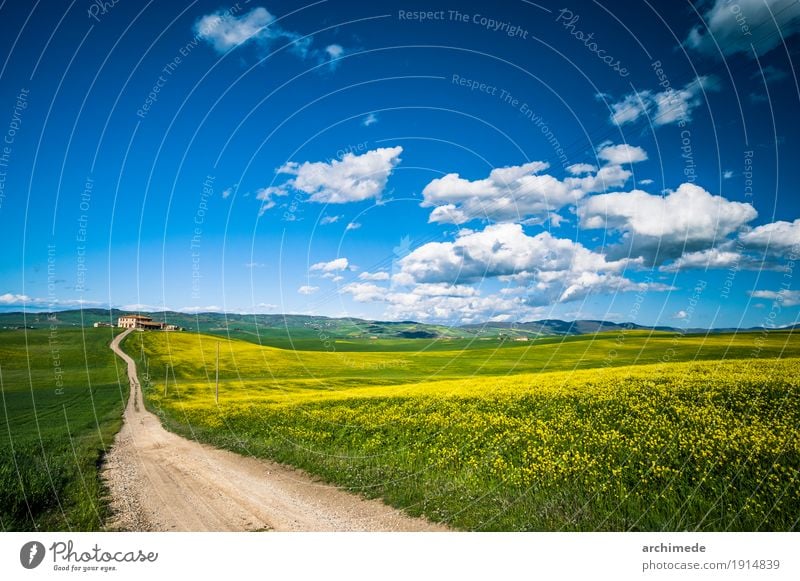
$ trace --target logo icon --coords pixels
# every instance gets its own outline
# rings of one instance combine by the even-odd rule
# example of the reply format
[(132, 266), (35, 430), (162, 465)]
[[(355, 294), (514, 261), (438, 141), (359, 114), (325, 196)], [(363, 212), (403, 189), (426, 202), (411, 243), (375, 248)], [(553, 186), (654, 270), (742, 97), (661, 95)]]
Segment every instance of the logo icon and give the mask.
[(23, 567), (27, 569), (33, 569), (40, 565), (45, 556), (45, 548), (43, 544), (37, 541), (30, 541), (23, 545), (20, 552), (20, 561)]

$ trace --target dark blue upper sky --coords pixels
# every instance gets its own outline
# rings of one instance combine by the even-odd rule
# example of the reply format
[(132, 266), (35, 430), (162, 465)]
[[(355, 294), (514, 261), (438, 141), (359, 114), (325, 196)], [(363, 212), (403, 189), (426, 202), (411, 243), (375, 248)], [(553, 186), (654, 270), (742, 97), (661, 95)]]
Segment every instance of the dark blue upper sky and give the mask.
[(800, 290), (792, 258), (800, 248), (798, 81), (793, 59), (797, 58), (800, 3), (786, 0), (537, 3), (527, 2), (246, 2), (120, 2), (0, 3), (2, 55), (0, 97), (0, 215), (4, 244), (0, 260), (0, 310), (53, 309), (83, 304), (134, 308), (309, 313), (452, 322), (580, 317), (692, 326), (784, 325), (798, 321)]

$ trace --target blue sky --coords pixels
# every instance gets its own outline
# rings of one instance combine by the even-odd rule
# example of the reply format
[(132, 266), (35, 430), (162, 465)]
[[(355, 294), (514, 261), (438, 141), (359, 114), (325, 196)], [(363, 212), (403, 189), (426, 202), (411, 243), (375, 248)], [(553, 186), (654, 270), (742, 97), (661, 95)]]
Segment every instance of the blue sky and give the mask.
[(792, 62), (797, 56), (800, 4), (784, 0), (624, 3), (572, 2), (569, 6), (517, 1), (498, 3), (379, 2), (367, 5), (333, 0), (304, 4), (256, 1), (233, 3), (4, 3), (0, 8), (3, 65), (0, 69), (0, 220), (4, 241), (0, 262), (0, 310), (56, 310), (81, 305), (153, 310), (309, 313), (448, 323), (587, 318), (694, 327), (782, 325), (796, 322), (800, 311), (800, 277), (793, 257), (800, 253), (798, 79)]

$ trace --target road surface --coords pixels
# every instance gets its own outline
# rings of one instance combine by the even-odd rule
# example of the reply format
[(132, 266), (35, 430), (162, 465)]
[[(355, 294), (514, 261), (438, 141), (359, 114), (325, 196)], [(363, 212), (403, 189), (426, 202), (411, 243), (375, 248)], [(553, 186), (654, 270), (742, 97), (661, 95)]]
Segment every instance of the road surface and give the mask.
[(278, 464), (216, 448), (183, 438), (164, 429), (157, 417), (145, 409), (133, 359), (121, 350), (120, 343), (132, 330), (128, 330), (115, 338), (110, 348), (126, 362), (131, 393), (124, 415), (124, 423), (105, 462), (103, 477), (111, 493), (112, 519), (108, 526), (113, 530), (147, 531), (445, 531), (445, 527), (409, 516), (376, 500), (368, 500), (320, 482), (303, 472)]

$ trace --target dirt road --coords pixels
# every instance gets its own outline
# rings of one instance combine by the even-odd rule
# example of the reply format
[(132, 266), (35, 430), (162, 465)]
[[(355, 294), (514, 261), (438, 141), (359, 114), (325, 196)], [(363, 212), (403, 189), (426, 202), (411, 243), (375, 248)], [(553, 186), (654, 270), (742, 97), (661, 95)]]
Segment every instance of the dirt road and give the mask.
[(115, 338), (110, 347), (126, 363), (132, 393), (124, 414), (124, 423), (106, 460), (103, 477), (111, 492), (111, 504), (114, 516), (109, 526), (114, 529), (136, 531), (242, 531), (265, 530), (288, 531), (444, 531), (444, 527), (411, 517), (376, 500), (367, 500), (315, 480), (306, 473), (274, 463), (218, 449), (186, 439), (165, 430), (156, 416), (145, 410), (134, 361), (119, 348), (120, 342), (132, 331), (126, 331)]

